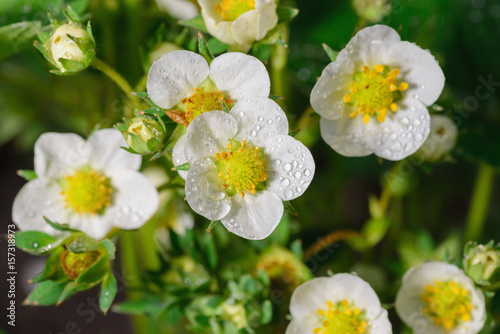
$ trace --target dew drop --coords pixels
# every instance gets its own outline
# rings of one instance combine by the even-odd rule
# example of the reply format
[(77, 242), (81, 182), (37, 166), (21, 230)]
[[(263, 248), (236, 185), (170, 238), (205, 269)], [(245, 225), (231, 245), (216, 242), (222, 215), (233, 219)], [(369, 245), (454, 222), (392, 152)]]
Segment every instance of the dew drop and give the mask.
[(401, 119), (400, 122), (400, 123), (404, 125), (408, 125), (409, 123), (409, 119), (406, 117), (405, 117)]
[(296, 172), (295, 172), (294, 176), (296, 177), (294, 178), (300, 179), (302, 177), (302, 173), (298, 171)]
[(304, 171), (304, 175), (308, 177), (309, 176), (311, 175), (311, 171), (309, 169), (305, 169)]
[(290, 163), (287, 163), (283, 165), (283, 169), (286, 171), (290, 171), (292, 167)]
[(284, 191), (284, 195), (285, 199), (290, 199), (293, 195), (293, 191), (291, 189), (287, 189)]
[(290, 180), (287, 178), (283, 178), (285, 179), (281, 180), (280, 185), (284, 187), (288, 187), (290, 184)]

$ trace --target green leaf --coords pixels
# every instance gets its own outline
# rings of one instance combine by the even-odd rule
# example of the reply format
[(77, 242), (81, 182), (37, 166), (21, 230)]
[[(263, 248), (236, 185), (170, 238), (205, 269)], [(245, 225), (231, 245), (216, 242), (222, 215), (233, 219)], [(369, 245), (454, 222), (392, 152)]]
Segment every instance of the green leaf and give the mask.
[(282, 23), (287, 22), (293, 19), (294, 17), (298, 15), (299, 11), (298, 9), (290, 7), (284, 6), (278, 6), (276, 12), (278, 16), (278, 23)]
[(252, 54), (262, 62), (266, 64), (268, 60), (271, 52), (271, 48), (269, 44), (267, 44), (255, 43), (252, 48)]
[(23, 178), (27, 181), (30, 181), (36, 178), (37, 176), (37, 174), (32, 170), (18, 170), (16, 174)]
[(26, 305), (42, 306), (43, 305), (51, 305), (56, 304), (68, 281), (66, 278), (65, 280), (61, 281), (49, 281), (51, 280), (41, 282), (28, 296), (23, 303)]
[(0, 27), (0, 60), (20, 52), (32, 45), (33, 41), (41, 27), (41, 22), (37, 21), (26, 21), (8, 25), (6, 26)]
[(199, 54), (203, 56), (209, 64), (211, 63), (214, 58), (208, 47), (207, 43), (201, 32), (199, 32), (198, 35), (198, 50)]
[(294, 137), (302, 130), (300, 129), (296, 129), (298, 130), (291, 131), (288, 135), (292, 137)]
[(77, 277), (76, 282), (78, 284), (87, 284), (99, 282), (106, 274), (110, 272), (109, 261), (109, 257), (105, 253), (91, 266), (84, 272)]
[(43, 232), (37, 231), (23, 231), (16, 233), (15, 238), (16, 242), (16, 246), (20, 249), (31, 254), (36, 255), (42, 255), (52, 251), (64, 240), (62, 239), (58, 239)]
[(116, 279), (110, 271), (104, 278), (101, 285), (101, 289), (99, 299), (99, 304), (100, 308), (105, 315), (110, 307), (116, 295), (117, 291), (117, 283)]
[(208, 33), (208, 31), (205, 25), (205, 23), (201, 14), (189, 20), (181, 21), (179, 23), (180, 25), (190, 27), (202, 32), (207, 33)]
[(68, 5), (66, 9), (63, 9), (63, 12), (67, 19), (73, 23), (80, 23), (80, 18), (78, 14), (72, 9), (70, 5)]
[(45, 221), (47, 223), (53, 228), (59, 231), (76, 232), (81, 232), (81, 231), (74, 229), (72, 229), (67, 226), (69, 226), (68, 224), (64, 224), (53, 222), (51, 220), (44, 216), (43, 218)]
[(117, 304), (113, 306), (113, 311), (117, 313), (133, 315), (148, 314), (152, 314), (157, 312), (158, 308), (164, 309), (163, 303), (159, 299), (152, 297), (148, 297), (141, 299)]
[(337, 57), (339, 53), (339, 52), (334, 50), (331, 48), (325, 43), (322, 44), (323, 48), (332, 62), (335, 62)]

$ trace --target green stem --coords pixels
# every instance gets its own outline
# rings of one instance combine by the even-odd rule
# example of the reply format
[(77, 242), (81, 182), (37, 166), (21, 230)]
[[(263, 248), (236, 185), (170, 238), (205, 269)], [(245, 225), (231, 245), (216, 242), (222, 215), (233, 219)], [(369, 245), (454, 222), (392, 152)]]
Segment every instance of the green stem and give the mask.
[[(133, 89), (125, 79), (117, 72), (105, 63), (97, 58), (96, 57), (92, 63), (93, 67), (100, 71), (107, 76), (113, 81), (117, 84), (130, 100), (135, 108), (140, 109), (139, 100), (136, 96), (132, 95)], [(133, 112), (129, 109), (125, 117), (131, 117)]]
[(401, 177), (398, 172), (401, 166), (405, 160), (401, 160), (394, 164), (388, 174), (384, 183), (380, 198), (379, 199), (379, 205), (381, 216), (386, 216), (386, 212), (388, 207), (390, 203), (393, 192), (394, 182), (398, 182), (398, 178)]
[[(271, 80), (272, 94), (280, 96), (288, 96), (287, 91), (288, 89), (287, 84), (289, 81), (285, 79), (285, 69), (287, 64), (288, 52), (288, 48), (281, 45), (273, 45), (271, 49), (271, 56), (270, 60), (271, 72)], [(282, 38), (286, 43), (288, 39), (288, 26), (284, 24), (281, 25)], [(283, 107), (284, 105), (284, 100), (280, 100), (276, 102)]]
[(489, 206), (494, 180), (495, 171), (492, 167), (485, 164), (481, 164), (479, 170), (473, 192), (471, 204), (466, 225), (465, 236), (466, 240), (478, 241), (481, 237), (484, 227)]

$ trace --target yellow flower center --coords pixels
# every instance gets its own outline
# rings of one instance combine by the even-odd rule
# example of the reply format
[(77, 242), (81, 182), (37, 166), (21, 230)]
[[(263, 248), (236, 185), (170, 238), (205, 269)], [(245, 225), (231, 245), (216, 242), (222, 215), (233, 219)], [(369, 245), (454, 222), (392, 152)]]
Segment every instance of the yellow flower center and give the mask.
[(376, 117), (379, 122), (384, 122), (388, 111), (389, 110), (396, 112), (398, 108), (396, 102), (402, 98), (401, 93), (409, 88), (407, 82), (401, 82), (396, 86), (396, 79), (399, 74), (399, 69), (390, 70), (388, 66), (384, 66), (380, 64), (371, 69), (367, 66), (363, 66), (362, 70), (354, 73), (353, 80), (350, 84), (350, 92), (343, 97), (343, 102), (353, 106), (355, 110), (348, 116), (353, 117), (361, 115), (365, 124), (368, 124), (371, 116)]
[(105, 208), (111, 204), (111, 198), (113, 191), (111, 184), (110, 179), (98, 172), (89, 168), (85, 168), (76, 171), (73, 175), (65, 175), (65, 182), (61, 193), (63, 196), (66, 203), (66, 207), (71, 207), (77, 214), (92, 214), (101, 213)]
[(227, 146), (227, 151), (223, 151), (219, 153), (214, 154), (217, 160), (215, 163), (220, 176), (223, 180), (222, 188), (225, 189), (229, 196), (235, 195), (237, 193), (244, 197), (244, 191), (248, 191), (255, 195), (256, 190), (267, 178), (264, 165), (265, 161), (263, 153), (258, 146), (250, 147), (245, 140), (238, 142), (231, 139)]
[(218, 4), (214, 6), (215, 13), (216, 12), (221, 15), (222, 19), (225, 21), (233, 21), (241, 15), (246, 12), (250, 10), (255, 9), (255, 0), (223, 0)]
[(224, 95), (218, 90), (211, 92), (204, 92), (198, 88), (194, 88), (195, 93), (181, 101), (184, 106), (186, 110), (185, 117), (188, 123), (190, 123), (197, 117), (203, 113), (208, 111), (217, 110), (222, 110), (222, 102), (225, 102), (227, 104), (231, 104), (234, 102), (230, 99), (224, 99)]
[(313, 334), (359, 334), (368, 333), (368, 327), (364, 310), (362, 311), (351, 303), (351, 305), (347, 300), (343, 300), (335, 305), (330, 301), (326, 301), (327, 309), (318, 309), (317, 312), (321, 319), (322, 326), (318, 327), (313, 330)]
[(450, 330), (458, 325), (471, 319), (471, 313), (472, 309), (470, 293), (460, 284), (453, 281), (447, 281), (443, 282), (435, 280), (434, 284), (427, 285), (421, 299), (425, 303), (425, 307), (422, 310), (423, 313), (431, 317), (436, 325), (443, 326), (446, 330)]

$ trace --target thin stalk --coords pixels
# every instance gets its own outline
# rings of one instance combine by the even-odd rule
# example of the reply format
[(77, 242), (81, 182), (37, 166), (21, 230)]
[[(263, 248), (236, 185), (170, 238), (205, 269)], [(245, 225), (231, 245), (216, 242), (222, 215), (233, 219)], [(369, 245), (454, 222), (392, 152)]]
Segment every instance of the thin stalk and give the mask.
[(310, 257), (334, 243), (339, 241), (348, 240), (359, 236), (359, 233), (353, 230), (338, 230), (331, 233), (323, 237), (318, 240), (304, 252), (303, 258), (306, 259)]
[[(271, 80), (272, 94), (280, 96), (287, 96), (288, 86), (289, 81), (285, 79), (285, 69), (287, 64), (288, 56), (288, 48), (281, 45), (273, 45), (271, 49), (270, 63), (271, 69)], [(288, 39), (288, 26), (282, 23), (281, 27), (282, 37), (286, 43)], [(284, 100), (280, 100), (276, 102), (283, 107), (284, 105)]]
[[(121, 90), (125, 93), (127, 97), (132, 103), (135, 108), (140, 109), (139, 100), (137, 97), (131, 94), (133, 92), (132, 88), (129, 84), (121, 75), (108, 65), (99, 59), (95, 58), (92, 64), (93, 67), (100, 71), (107, 76), (119, 86)], [(132, 117), (132, 110), (126, 110), (126, 117)]]
[(466, 224), (465, 236), (466, 240), (478, 241), (482, 235), (489, 207), (492, 190), (494, 181), (495, 171), (491, 166), (485, 164), (481, 164), (478, 173), (475, 184), (470, 207)]

